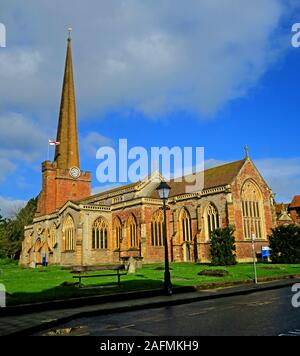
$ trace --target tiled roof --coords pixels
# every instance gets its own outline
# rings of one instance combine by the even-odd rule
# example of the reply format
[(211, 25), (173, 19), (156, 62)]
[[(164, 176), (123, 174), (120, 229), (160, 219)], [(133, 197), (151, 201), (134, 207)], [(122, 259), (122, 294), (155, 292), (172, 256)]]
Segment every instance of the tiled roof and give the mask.
[[(237, 175), (245, 162), (244, 158), (243, 160), (236, 161), (226, 164), (208, 169), (204, 170), (204, 189), (208, 189), (218, 187), (225, 186), (231, 183)], [(172, 187), (171, 194), (173, 196), (179, 195), (185, 193), (186, 183), (184, 180), (181, 183), (171, 182), (170, 186)]]
[[(236, 161), (226, 164), (212, 168), (206, 169), (204, 172), (204, 189), (208, 189), (216, 187), (220, 187), (228, 185), (232, 182), (239, 172), (245, 162), (245, 159)], [(169, 184), (171, 188), (170, 196), (172, 197), (184, 194), (186, 193), (186, 187), (187, 183), (183, 178), (181, 182), (176, 182), (172, 179)], [(158, 198), (157, 192), (153, 192), (152, 197), (154, 198)]]
[(300, 195), (296, 195), (296, 197), (295, 195), (289, 207), (290, 208), (295, 208), (300, 207)]
[(107, 195), (113, 194), (114, 195), (118, 195), (118, 192), (120, 192), (125, 189), (133, 188), (139, 184), (141, 183), (139, 182), (136, 182), (132, 183), (118, 187), (108, 190), (92, 195), (91, 196), (77, 201), (78, 202), (86, 202), (91, 200), (95, 198), (99, 198), (99, 199)]
[[(245, 159), (218, 166), (204, 170), (204, 189), (225, 186), (231, 183), (237, 175), (245, 162)], [(100, 198), (106, 195), (116, 195), (120, 192), (125, 189), (134, 188), (138, 186), (141, 182), (136, 182), (99, 193), (87, 198), (83, 199), (77, 202), (87, 202), (96, 198)], [(182, 182), (176, 182), (172, 180), (168, 183), (171, 188), (171, 192), (170, 196), (177, 196), (186, 193), (186, 183), (184, 179), (182, 179)], [(157, 191), (154, 189), (150, 195), (151, 198), (159, 198)]]

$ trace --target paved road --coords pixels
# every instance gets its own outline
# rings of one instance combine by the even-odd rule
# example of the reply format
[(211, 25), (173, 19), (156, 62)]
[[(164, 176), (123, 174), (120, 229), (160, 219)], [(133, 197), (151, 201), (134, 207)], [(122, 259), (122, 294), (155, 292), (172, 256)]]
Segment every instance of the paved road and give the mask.
[(219, 299), (197, 302), (181, 305), (115, 314), (78, 319), (54, 329), (73, 328), (71, 334), (76, 335), (117, 336), (190, 336), (215, 335), (278, 335), (282, 334), (295, 335), (300, 335), (300, 308), (293, 308), (291, 304), (292, 293), (290, 287), (241, 296), (227, 297)]

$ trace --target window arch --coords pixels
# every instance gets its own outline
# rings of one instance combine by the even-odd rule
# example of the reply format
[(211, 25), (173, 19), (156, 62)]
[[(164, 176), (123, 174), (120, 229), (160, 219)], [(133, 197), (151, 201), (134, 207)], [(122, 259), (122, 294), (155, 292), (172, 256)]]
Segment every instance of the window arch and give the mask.
[(263, 217), (262, 213), (263, 209), (263, 200), (261, 192), (257, 186), (251, 181), (246, 181), (242, 189), (241, 195), (242, 203), (243, 223), (244, 235), (247, 239), (251, 239), (253, 232), (255, 236), (255, 238), (259, 239), (263, 238)]
[(153, 214), (152, 218), (151, 227), (151, 245), (154, 246), (159, 247), (164, 246), (163, 232), (164, 220), (164, 215), (162, 210), (158, 210)]
[(34, 246), (34, 251), (36, 252), (40, 252), (40, 251), (42, 247), (41, 239), (39, 238), (38, 238), (35, 243)]
[(131, 214), (128, 219), (127, 222), (127, 235), (129, 243), (129, 247), (133, 247), (138, 248), (138, 242), (137, 227), (137, 223), (135, 218), (133, 214)]
[(101, 217), (100, 217), (95, 220), (95, 221), (93, 225), (92, 234), (92, 249), (107, 249), (108, 247), (108, 225), (106, 221)]
[(122, 225), (121, 221), (119, 217), (116, 217), (114, 221), (114, 245), (116, 249), (119, 249), (120, 247), (120, 243), (122, 239)]
[(67, 251), (74, 251), (75, 249), (75, 227), (73, 217), (72, 219), (71, 215), (68, 215), (65, 220), (64, 223), (63, 228), (63, 232), (64, 250)]
[(219, 216), (217, 208), (211, 203), (209, 203), (205, 210), (206, 228), (206, 234), (207, 239), (209, 239), (212, 232), (216, 229), (220, 227), (219, 222)]
[(56, 226), (53, 224), (50, 229), (49, 240), (49, 244), (51, 249), (55, 248), (57, 244), (57, 239)]
[(191, 220), (189, 212), (185, 209), (183, 209), (180, 215), (180, 221), (181, 241), (185, 242), (188, 241), (192, 241), (191, 224)]

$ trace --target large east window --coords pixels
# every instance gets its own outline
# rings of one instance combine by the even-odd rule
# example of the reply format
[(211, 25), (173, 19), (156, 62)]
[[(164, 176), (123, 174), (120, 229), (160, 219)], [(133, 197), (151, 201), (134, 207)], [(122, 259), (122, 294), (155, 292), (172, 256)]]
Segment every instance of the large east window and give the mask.
[(248, 181), (243, 185), (241, 196), (242, 200), (242, 204), (243, 222), (244, 235), (246, 239), (251, 239), (253, 234), (256, 239), (260, 239), (264, 238), (263, 233), (263, 213), (262, 215), (263, 207), (263, 200), (262, 195), (260, 191), (256, 185), (252, 181)]

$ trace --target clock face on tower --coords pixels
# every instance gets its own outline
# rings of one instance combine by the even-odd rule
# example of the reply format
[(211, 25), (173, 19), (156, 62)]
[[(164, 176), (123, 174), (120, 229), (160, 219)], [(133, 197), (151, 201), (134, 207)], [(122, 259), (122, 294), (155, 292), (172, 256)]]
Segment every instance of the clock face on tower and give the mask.
[(74, 167), (70, 168), (70, 169), (69, 173), (72, 178), (75, 179), (79, 178), (81, 173), (80, 169), (77, 167)]

